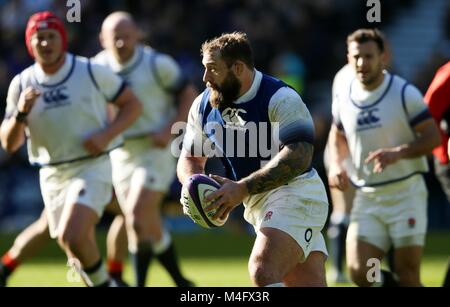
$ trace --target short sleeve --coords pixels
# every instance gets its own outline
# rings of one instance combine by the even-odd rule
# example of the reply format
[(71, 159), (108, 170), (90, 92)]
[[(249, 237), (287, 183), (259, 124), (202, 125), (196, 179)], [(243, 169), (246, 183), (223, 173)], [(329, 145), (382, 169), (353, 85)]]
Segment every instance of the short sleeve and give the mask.
[(209, 152), (205, 152), (205, 149), (212, 147), (207, 145), (212, 145), (204, 132), (202, 128), (201, 118), (200, 105), (203, 95), (204, 94), (200, 94), (194, 101), (190, 108), (186, 130), (183, 140), (183, 146), (184, 150), (188, 152), (193, 156), (206, 156)]
[(168, 55), (156, 53), (154, 60), (155, 61), (154, 66), (156, 76), (164, 89), (174, 93), (178, 93), (184, 87), (186, 83), (186, 79), (180, 67), (176, 61)]
[(104, 65), (102, 65), (95, 63), (90, 63), (90, 73), (92, 78), (98, 89), (109, 102), (113, 102), (116, 100), (126, 87), (125, 82), (108, 67)]
[(285, 145), (297, 142), (307, 142), (312, 144), (314, 141), (314, 127), (312, 118), (306, 106), (299, 95), (292, 89), (288, 87), (282, 87), (272, 97), (269, 103), (269, 119), (271, 123), (278, 123), (279, 127), (279, 135), (281, 144)]
[(333, 80), (332, 89), (332, 107), (331, 107), (333, 122), (338, 128), (338, 129), (343, 130), (342, 122), (340, 117), (339, 106), (339, 101), (341, 100), (341, 96), (349, 92), (349, 87), (352, 81), (355, 77), (355, 73), (349, 64), (344, 65), (336, 74)]
[(8, 90), (6, 106), (5, 114), (5, 118), (8, 118), (12, 116), (12, 115), (16, 110), (20, 95), (22, 90), (21, 87), (20, 79), (20, 75), (16, 75), (11, 82)]
[(428, 110), (428, 108), (424, 101), (423, 97), (420, 91), (414, 86), (408, 83), (403, 89), (402, 94), (402, 101), (404, 105), (408, 118), (410, 125), (413, 127), (425, 120), (431, 117), (431, 115)]

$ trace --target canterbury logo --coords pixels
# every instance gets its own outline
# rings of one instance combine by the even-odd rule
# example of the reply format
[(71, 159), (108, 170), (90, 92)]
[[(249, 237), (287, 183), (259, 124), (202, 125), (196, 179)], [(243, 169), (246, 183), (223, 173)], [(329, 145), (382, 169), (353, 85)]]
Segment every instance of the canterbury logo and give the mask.
[(43, 98), (46, 104), (54, 103), (57, 103), (64, 100), (68, 99), (68, 96), (65, 91), (68, 89), (64, 86), (59, 88), (50, 90), (43, 93)]
[(377, 113), (379, 109), (375, 108), (370, 110), (365, 110), (361, 112), (357, 115), (357, 122), (358, 126), (363, 126), (375, 124), (379, 122), (380, 120), (380, 118), (376, 115), (376, 111)]
[(245, 110), (241, 109), (235, 109), (228, 107), (222, 113), (222, 117), (224, 121), (228, 124), (236, 125), (240, 125), (244, 126), (247, 122), (241, 118), (240, 113), (244, 114), (248, 113)]

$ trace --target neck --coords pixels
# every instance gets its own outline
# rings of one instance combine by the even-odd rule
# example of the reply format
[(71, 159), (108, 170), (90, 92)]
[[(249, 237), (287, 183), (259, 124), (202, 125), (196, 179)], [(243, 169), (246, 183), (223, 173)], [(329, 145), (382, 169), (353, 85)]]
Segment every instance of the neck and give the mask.
[(248, 70), (243, 79), (242, 80), (242, 85), (239, 93), (239, 97), (240, 97), (246, 93), (251, 87), (253, 83), (256, 73), (255, 69), (251, 69), (253, 70)]
[(117, 62), (122, 65), (123, 65), (127, 63), (132, 59), (136, 52), (136, 48), (134, 48), (134, 49), (130, 54), (125, 57), (120, 57), (119, 55), (115, 55), (116, 57)]
[(371, 91), (375, 89), (382, 84), (382, 83), (384, 79), (384, 73), (381, 73), (372, 83), (365, 85), (366, 84), (362, 84), (363, 89), (368, 90), (366, 91)]
[(66, 53), (62, 53), (60, 57), (53, 63), (49, 64), (38, 63), (42, 69), (46, 74), (51, 75), (55, 73), (64, 65), (66, 57)]

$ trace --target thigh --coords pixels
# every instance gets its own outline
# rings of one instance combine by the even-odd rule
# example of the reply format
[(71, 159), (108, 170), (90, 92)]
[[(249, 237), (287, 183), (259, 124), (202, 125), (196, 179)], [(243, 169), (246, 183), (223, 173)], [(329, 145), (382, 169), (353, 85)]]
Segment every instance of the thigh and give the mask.
[(299, 263), (284, 277), (283, 281), (286, 286), (291, 287), (304, 287), (308, 286), (317, 287), (322, 287), (326, 286), (325, 263), (327, 258), (325, 254), (321, 252), (314, 251), (313, 253), (312, 251), (304, 263)]
[(282, 279), (285, 276), (292, 270), (293, 270), (303, 257), (303, 253), (302, 249), (290, 235), (278, 229), (268, 227), (264, 227), (259, 230), (254, 244), (250, 258), (250, 263), (260, 265)]
[(381, 261), (385, 255), (385, 251), (376, 246), (372, 244), (355, 238), (351, 240), (347, 240), (346, 245), (346, 254), (347, 266), (353, 269), (367, 271), (371, 266), (369, 260), (375, 258)]
[(393, 242), (394, 248), (399, 248), (411, 246), (424, 246), (427, 227), (427, 192), (424, 184), (413, 188), (409, 196), (404, 199), (392, 208), (385, 216), (389, 216), (389, 232)]
[(367, 197), (362, 193), (357, 193), (354, 203), (350, 218), (350, 223), (347, 234), (347, 241), (353, 241), (351, 242), (362, 241), (377, 247), (385, 252), (389, 249), (391, 242), (389, 235), (388, 226), (383, 219), (382, 213), (379, 209), (379, 204), (374, 200)]
[(396, 248), (394, 255), (395, 255), (396, 271), (411, 270), (419, 272), (420, 268), (420, 265), (423, 252), (423, 246), (409, 246), (407, 247)]
[(332, 202), (333, 210), (333, 212), (339, 212), (347, 214), (349, 214), (351, 210), (355, 192), (355, 188), (353, 186), (349, 186), (345, 191), (342, 191), (336, 188), (330, 188), (330, 194)]
[(80, 203), (74, 203), (76, 204), (69, 205), (65, 207), (61, 217), (60, 229), (61, 233), (76, 235), (79, 237), (85, 237), (83, 238), (91, 237), (96, 225), (100, 219), (96, 211), (91, 208)]

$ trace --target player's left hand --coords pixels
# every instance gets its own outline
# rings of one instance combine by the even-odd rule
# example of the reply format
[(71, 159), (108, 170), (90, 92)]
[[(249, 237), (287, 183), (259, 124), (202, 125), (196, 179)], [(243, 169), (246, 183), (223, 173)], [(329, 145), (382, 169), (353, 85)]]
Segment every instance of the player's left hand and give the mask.
[(83, 142), (83, 146), (86, 151), (92, 155), (96, 156), (97, 155), (101, 154), (106, 147), (110, 141), (109, 137), (107, 137), (102, 131), (93, 134), (85, 139)]
[(150, 134), (150, 137), (154, 146), (160, 148), (165, 148), (170, 142), (172, 138), (172, 135), (170, 129), (163, 129), (157, 132), (154, 132)]
[(401, 153), (399, 149), (400, 148), (386, 148), (382, 149), (379, 149), (375, 151), (371, 152), (369, 152), (368, 156), (365, 160), (366, 165), (367, 164), (371, 162), (374, 162), (374, 166), (373, 171), (375, 173), (380, 173), (389, 165), (395, 163), (400, 159), (401, 159)]
[(224, 218), (236, 207), (242, 203), (244, 199), (248, 194), (247, 188), (245, 183), (237, 182), (231, 180), (220, 176), (214, 175), (208, 175), (220, 184), (221, 184), (221, 188), (212, 193), (205, 197), (204, 201), (208, 203), (210, 202), (209, 206), (205, 208), (205, 211), (208, 212), (213, 210), (219, 208), (214, 216), (212, 217), (213, 219)]

